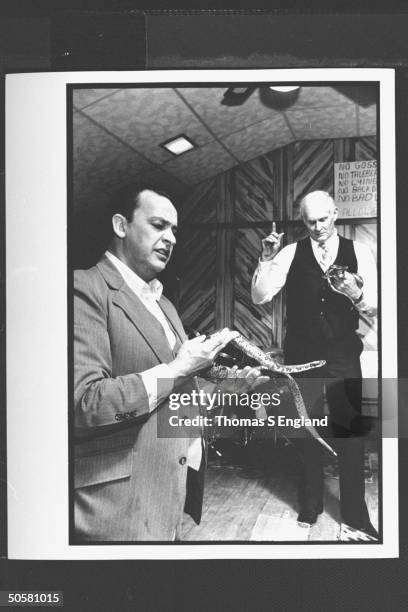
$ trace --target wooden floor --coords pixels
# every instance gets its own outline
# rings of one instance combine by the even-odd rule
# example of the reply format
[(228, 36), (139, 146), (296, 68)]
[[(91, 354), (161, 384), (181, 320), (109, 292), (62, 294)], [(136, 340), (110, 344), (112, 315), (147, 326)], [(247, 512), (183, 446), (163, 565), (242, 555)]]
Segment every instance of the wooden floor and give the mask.
[[(189, 541), (337, 541), (340, 532), (339, 497), (339, 480), (333, 476), (337, 469), (329, 460), (326, 466), (324, 512), (319, 517), (317, 523), (309, 529), (298, 526), (297, 519), (298, 509), (296, 495), (296, 485), (298, 457), (292, 445), (283, 447), (264, 441), (251, 441), (247, 447), (230, 445), (220, 458), (215, 455), (210, 458), (206, 481), (203, 514), (201, 524), (197, 526), (191, 518), (185, 515), (181, 540)], [(366, 456), (366, 499), (372, 523), (378, 529), (378, 498), (377, 455), (368, 445)]]

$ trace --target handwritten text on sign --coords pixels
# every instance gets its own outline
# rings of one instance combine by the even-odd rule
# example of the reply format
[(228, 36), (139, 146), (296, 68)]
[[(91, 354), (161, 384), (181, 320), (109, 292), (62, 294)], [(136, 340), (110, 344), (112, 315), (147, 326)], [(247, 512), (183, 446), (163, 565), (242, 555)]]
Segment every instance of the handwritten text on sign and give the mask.
[(339, 218), (356, 217), (372, 217), (377, 215), (377, 160), (362, 161), (334, 163), (335, 185), (335, 201), (339, 211)]

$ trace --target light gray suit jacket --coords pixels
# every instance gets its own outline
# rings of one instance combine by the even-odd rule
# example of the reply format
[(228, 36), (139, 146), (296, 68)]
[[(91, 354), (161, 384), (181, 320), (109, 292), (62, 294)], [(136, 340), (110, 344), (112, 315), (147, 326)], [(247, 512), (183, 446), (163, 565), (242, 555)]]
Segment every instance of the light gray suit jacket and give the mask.
[[(158, 414), (167, 407), (165, 402), (150, 413), (146, 391), (139, 373), (160, 363), (169, 363), (174, 356), (161, 325), (129, 288), (113, 264), (105, 257), (92, 269), (75, 271), (74, 284), (74, 428), (75, 432), (74, 503), (75, 541), (115, 541), (172, 540), (181, 519), (186, 497), (187, 463), (186, 459), (189, 442), (188, 437), (158, 437)], [(159, 303), (172, 327), (177, 339), (176, 351), (186, 337), (180, 320), (173, 306), (166, 298), (162, 297)], [(174, 380), (160, 380), (161, 392), (167, 397), (173, 390)]]

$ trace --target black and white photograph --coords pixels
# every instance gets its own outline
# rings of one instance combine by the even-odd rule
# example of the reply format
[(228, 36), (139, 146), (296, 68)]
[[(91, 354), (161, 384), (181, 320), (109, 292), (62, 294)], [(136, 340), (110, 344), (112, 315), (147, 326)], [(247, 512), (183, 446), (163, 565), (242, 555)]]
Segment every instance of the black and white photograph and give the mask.
[[(384, 436), (381, 379), (396, 377), (394, 276), (382, 270), (395, 270), (395, 206), (392, 71), (371, 69), (182, 71), (9, 76), (8, 88), (11, 173), (8, 200), (14, 209), (11, 231), (21, 223), (21, 203), (29, 200), (40, 231), (27, 239), (25, 254), (35, 247), (37, 260), (28, 265), (13, 249), (7, 265), (15, 266), (12, 289), (14, 300), (24, 291), (34, 292), (38, 306), (21, 328), (38, 346), (31, 383), (13, 398), (16, 408), (7, 422), (12, 434), (24, 396), (36, 405), (46, 384), (45, 406), (39, 421), (25, 420), (23, 437), (29, 440), (34, 425), (45, 442), (32, 462), (33, 481), (22, 496), (9, 500), (11, 544), (17, 559), (28, 548), (18, 525), (25, 504), (30, 502), (35, 480), (48, 475), (55, 486), (35, 502), (29, 537), (31, 550), (41, 558), (220, 558), (380, 557), (397, 555), (398, 525), (391, 497), (397, 495), (396, 438)], [(24, 128), (37, 150), (30, 181), (19, 183), (19, 165), (26, 163), (30, 152), (22, 149)], [(35, 281), (42, 278), (53, 291), (53, 308), (46, 307)], [(52, 508), (53, 523), (44, 543), (44, 505)], [(20, 120), (27, 100), (35, 103), (38, 115)], [(46, 381), (40, 383), (34, 372), (45, 357)], [(11, 472), (20, 484), (22, 472), (10, 455)], [(396, 406), (386, 405), (387, 416), (395, 417)]]

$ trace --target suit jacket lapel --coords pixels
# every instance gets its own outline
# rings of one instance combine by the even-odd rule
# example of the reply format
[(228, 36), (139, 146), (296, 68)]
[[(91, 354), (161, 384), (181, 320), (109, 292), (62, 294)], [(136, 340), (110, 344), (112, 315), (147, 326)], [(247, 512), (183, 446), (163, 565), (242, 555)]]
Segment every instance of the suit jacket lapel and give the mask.
[(173, 359), (173, 355), (162, 326), (152, 314), (147, 309), (140, 300), (127, 285), (119, 272), (111, 262), (105, 257), (96, 265), (110, 287), (115, 290), (112, 297), (112, 302), (123, 310), (150, 346), (160, 362), (165, 363)]

